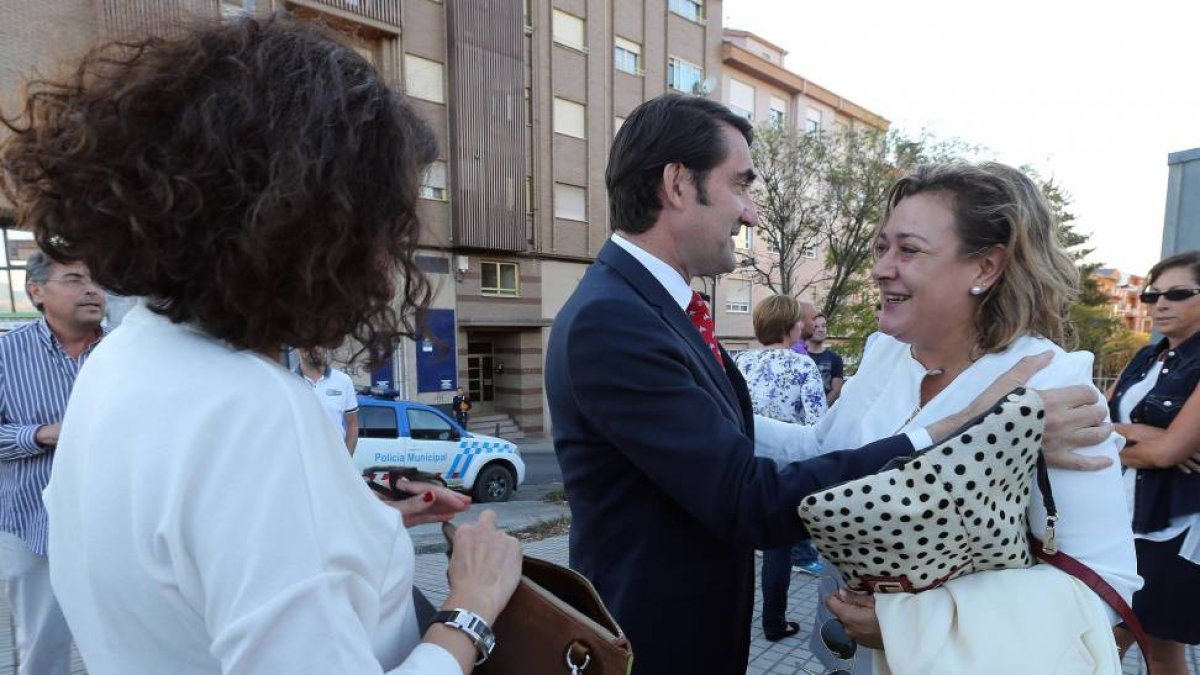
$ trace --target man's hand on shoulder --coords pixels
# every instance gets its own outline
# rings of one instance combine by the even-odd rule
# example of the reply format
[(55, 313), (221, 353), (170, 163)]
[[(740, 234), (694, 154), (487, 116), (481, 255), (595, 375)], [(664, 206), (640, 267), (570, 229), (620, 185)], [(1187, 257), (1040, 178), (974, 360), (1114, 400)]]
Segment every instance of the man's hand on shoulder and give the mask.
[(56, 446), (58, 442), (61, 429), (61, 423), (40, 426), (36, 431), (34, 437), (35, 442), (40, 446), (47, 448), (51, 448)]
[[(1038, 391), (1046, 411), (1042, 450), (1048, 466), (1065, 469), (1089, 471), (1104, 469), (1113, 463), (1109, 457), (1090, 457), (1077, 454), (1074, 450), (1099, 444), (1112, 433), (1112, 425), (1106, 422), (1107, 412), (1094, 389), (1085, 385), (1074, 385), (1066, 387)], [(940, 442), (973, 419), (987, 411), (1006, 394), (1016, 388), (1025, 385), (1032, 376), (1051, 362), (1052, 351), (1025, 357), (1003, 374), (963, 410), (926, 428), (934, 443)]]

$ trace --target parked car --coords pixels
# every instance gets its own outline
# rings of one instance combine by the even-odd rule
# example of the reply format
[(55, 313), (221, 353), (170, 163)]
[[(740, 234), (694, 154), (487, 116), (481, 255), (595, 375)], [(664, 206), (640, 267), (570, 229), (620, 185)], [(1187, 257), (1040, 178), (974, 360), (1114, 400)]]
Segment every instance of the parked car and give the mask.
[(425, 472), (439, 474), (449, 487), (468, 492), (476, 502), (506, 502), (524, 481), (526, 468), (516, 444), (503, 439), (470, 433), (441, 411), (425, 404), (359, 395), (359, 439), (354, 455), (354, 463), (361, 470), (373, 467), (411, 467)]

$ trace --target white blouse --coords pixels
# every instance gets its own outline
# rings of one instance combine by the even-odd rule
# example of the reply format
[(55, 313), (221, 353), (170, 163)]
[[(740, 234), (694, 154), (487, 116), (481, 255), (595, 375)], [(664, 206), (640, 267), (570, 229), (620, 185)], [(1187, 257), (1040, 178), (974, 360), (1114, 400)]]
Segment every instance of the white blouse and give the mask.
[(399, 513), (379, 502), (364, 486), (340, 438), (303, 380), (267, 358), (241, 350), (137, 307), (103, 343), (79, 375), (69, 404), (45, 500), (48, 509), (51, 581), (91, 675), (150, 673), (186, 675), (311, 673), (461, 675), (460, 667), (446, 649), (420, 642), (411, 596), (415, 554)]
[[(882, 334), (870, 344), (855, 376), (846, 382), (841, 396), (815, 427), (790, 426), (756, 418), (756, 452), (763, 456), (794, 461), (823, 452), (857, 447), (902, 432), (919, 430), (965, 407), (1022, 357), (1053, 350), (1053, 361), (1031, 378), (1027, 386), (1039, 390), (1078, 384), (1091, 385), (1092, 354), (1085, 352), (1067, 353), (1046, 338), (1020, 337), (1005, 352), (983, 356), (920, 409), (920, 384), (926, 369), (910, 355), (909, 345)], [(1050, 478), (1059, 515), (1055, 534), (1060, 548), (1104, 577), (1128, 602), (1143, 582), (1137, 574), (1130, 515), (1124, 499), (1118, 453), (1124, 442), (1115, 432), (1104, 443), (1076, 451), (1083, 455), (1111, 457), (1113, 464), (1104, 470), (1089, 472), (1049, 469)], [(1034, 535), (1044, 537), (1046, 513), (1036, 483), (1028, 513)]]

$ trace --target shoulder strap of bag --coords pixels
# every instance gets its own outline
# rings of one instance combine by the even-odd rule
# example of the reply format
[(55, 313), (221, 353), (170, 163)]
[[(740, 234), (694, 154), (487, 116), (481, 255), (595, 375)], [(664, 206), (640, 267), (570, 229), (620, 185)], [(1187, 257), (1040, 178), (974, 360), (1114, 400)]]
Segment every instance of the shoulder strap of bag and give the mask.
[(1061, 552), (1047, 554), (1036, 539), (1031, 539), (1035, 555), (1041, 560), (1077, 578), (1091, 589), (1116, 611), (1126, 626), (1134, 636), (1141, 652), (1149, 674), (1150, 649), (1147, 637), (1138, 619), (1130, 607), (1116, 590), (1096, 572), (1083, 563)]
[(1047, 521), (1046, 546), (1030, 534), (1030, 542), (1036, 557), (1082, 581), (1116, 612), (1133, 635), (1142, 653), (1149, 674), (1150, 649), (1147, 637), (1139, 621), (1130, 607), (1116, 590), (1097, 573), (1085, 564), (1058, 550), (1054, 537), (1054, 526), (1057, 520), (1057, 511), (1044, 458), (1039, 451), (1037, 463), (1037, 479), (1047, 513)]

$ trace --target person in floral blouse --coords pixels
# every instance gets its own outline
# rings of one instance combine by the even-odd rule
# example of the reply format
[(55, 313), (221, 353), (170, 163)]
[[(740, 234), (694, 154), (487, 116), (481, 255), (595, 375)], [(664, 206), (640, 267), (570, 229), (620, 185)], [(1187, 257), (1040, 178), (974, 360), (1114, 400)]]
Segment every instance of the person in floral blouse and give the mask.
[[(827, 410), (822, 376), (814, 361), (809, 356), (793, 352), (794, 345), (802, 340), (805, 332), (805, 316), (799, 301), (788, 295), (774, 295), (759, 303), (753, 314), (755, 336), (764, 348), (740, 353), (735, 360), (747, 383), (754, 413), (786, 422), (811, 425)], [(766, 640), (775, 641), (797, 633), (800, 625), (785, 618), (791, 568), (791, 546), (764, 551), (761, 575), (763, 602), (762, 626)]]

